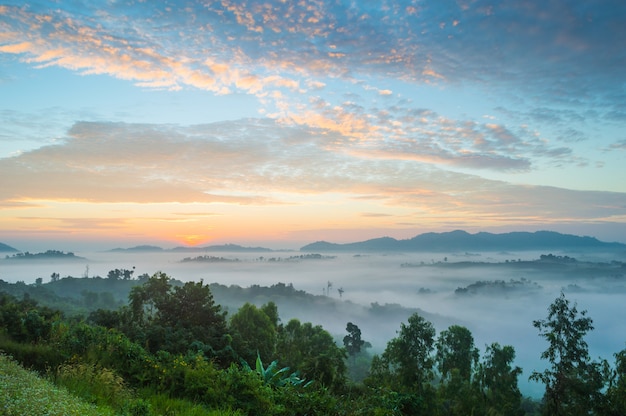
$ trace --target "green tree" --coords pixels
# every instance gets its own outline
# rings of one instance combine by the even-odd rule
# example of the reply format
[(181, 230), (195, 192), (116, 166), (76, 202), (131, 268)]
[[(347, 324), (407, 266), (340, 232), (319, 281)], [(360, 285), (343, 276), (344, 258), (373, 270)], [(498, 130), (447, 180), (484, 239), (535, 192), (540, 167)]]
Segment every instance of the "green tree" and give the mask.
[(513, 367), (512, 364), (515, 357), (515, 351), (513, 347), (508, 345), (502, 347), (497, 343), (493, 343), (487, 347), (480, 370), (480, 380), (484, 395), (487, 409), (487, 414), (494, 416), (520, 416), (525, 413), (521, 408), (522, 396), (518, 387), (518, 378), (522, 371), (520, 367)]
[(453, 369), (457, 369), (462, 380), (470, 382), (473, 369), (478, 362), (479, 356), (478, 350), (475, 346), (473, 337), (471, 333), (467, 328), (458, 325), (454, 325), (441, 332), (437, 340), (436, 347), (436, 357), (437, 367), (443, 379), (449, 378)]
[(390, 414), (411, 414), (424, 415), (437, 413), (436, 392), (432, 385), (434, 360), (432, 355), (435, 341), (435, 330), (432, 324), (416, 313), (408, 318), (408, 324), (402, 323), (398, 336), (389, 341), (382, 355), (373, 357), (370, 370), (370, 376), (364, 381), (368, 385), (383, 393), (384, 401), (388, 403)]
[(393, 387), (405, 390), (421, 392), (425, 384), (433, 381), (433, 359), (432, 355), (435, 341), (435, 330), (432, 324), (416, 313), (408, 318), (408, 324), (402, 323), (397, 337), (389, 341), (385, 350), (381, 356), (373, 360), (372, 367), (373, 376), (391, 381)]
[(229, 339), (226, 322), (226, 313), (221, 311), (221, 306), (215, 303), (210, 288), (202, 282), (187, 282), (182, 286), (172, 287), (169, 276), (159, 272), (144, 282), (142, 286), (134, 287), (129, 295), (132, 320), (138, 330), (134, 335), (135, 339), (143, 340), (150, 351), (165, 350), (172, 353), (185, 353), (190, 349), (201, 350), (210, 357), (228, 358)]
[(611, 383), (606, 393), (607, 403), (606, 415), (615, 416), (626, 415), (626, 349), (615, 354), (615, 367)]
[(235, 352), (247, 363), (253, 363), (258, 355), (261, 359), (268, 360), (274, 355), (276, 340), (276, 327), (272, 318), (267, 315), (264, 308), (259, 309), (254, 304), (246, 303), (230, 318), (230, 331), (232, 338), (232, 346)]
[(474, 345), (474, 340), (470, 331), (465, 327), (454, 325), (440, 333), (436, 343), (436, 354), (435, 359), (441, 378), (441, 382), (439, 386), (439, 394), (443, 414), (452, 415), (465, 415), (478, 413), (478, 408), (482, 405), (477, 384), (473, 382), (472, 377), (474, 370), (477, 365), (479, 356), (478, 350)]
[(588, 351), (588, 346), (584, 338), (587, 333), (594, 329), (592, 319), (587, 316), (585, 311), (578, 312), (576, 304), (571, 305), (562, 292), (549, 307), (547, 319), (534, 321), (533, 325), (539, 330), (539, 335), (548, 341), (548, 348), (542, 353), (541, 358), (549, 361), (550, 366), (542, 372), (533, 372), (529, 379), (544, 383), (546, 387), (544, 398), (543, 414), (553, 416), (571, 416), (592, 414), (594, 410), (602, 406), (604, 399), (601, 391), (606, 383), (602, 369), (604, 364), (591, 361)]
[(324, 386), (334, 389), (343, 387), (346, 380), (345, 350), (337, 346), (332, 336), (318, 324), (314, 326), (309, 322), (302, 324), (298, 319), (291, 319), (286, 326), (280, 325), (278, 329), (278, 337), (276, 353), (281, 364), (289, 367), (300, 372), (304, 378), (318, 382)]
[(344, 336), (343, 341), (344, 346), (349, 356), (353, 357), (360, 352), (365, 343), (361, 338), (361, 331), (359, 327), (351, 322), (348, 322), (347, 325), (346, 330), (348, 333), (348, 335)]

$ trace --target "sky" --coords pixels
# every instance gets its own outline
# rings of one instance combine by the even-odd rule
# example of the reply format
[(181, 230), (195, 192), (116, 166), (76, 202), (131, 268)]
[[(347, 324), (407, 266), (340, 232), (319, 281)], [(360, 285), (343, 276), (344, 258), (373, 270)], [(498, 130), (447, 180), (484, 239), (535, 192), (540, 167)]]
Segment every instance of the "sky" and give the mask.
[(496, 232), (550, 230), (626, 243), (626, 3), (622, 0), (577, 1), (573, 0), (301, 1), (96, 1), (0, 1), (0, 242), (17, 247), (127, 247), (142, 243), (169, 246), (231, 243), (291, 249), (313, 241), (349, 242), (384, 236), (407, 239), (424, 232), (457, 230)]

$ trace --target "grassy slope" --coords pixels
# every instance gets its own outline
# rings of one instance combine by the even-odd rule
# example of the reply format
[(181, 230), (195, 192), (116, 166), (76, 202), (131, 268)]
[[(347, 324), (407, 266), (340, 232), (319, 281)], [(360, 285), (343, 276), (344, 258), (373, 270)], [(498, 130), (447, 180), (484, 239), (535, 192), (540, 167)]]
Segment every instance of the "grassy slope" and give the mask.
[(46, 380), (41, 378), (35, 373), (25, 369), (5, 355), (0, 354), (0, 413), (8, 416), (39, 415), (62, 416), (74, 415), (79, 416), (114, 415), (113, 410), (103, 407), (96, 407), (72, 395), (66, 390), (58, 387)]

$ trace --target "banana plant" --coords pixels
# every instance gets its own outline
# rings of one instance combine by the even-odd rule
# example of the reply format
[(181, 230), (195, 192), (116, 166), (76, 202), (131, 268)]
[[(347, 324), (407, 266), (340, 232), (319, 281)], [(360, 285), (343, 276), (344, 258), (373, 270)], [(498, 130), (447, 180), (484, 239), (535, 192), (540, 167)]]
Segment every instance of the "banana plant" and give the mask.
[[(271, 386), (278, 387), (283, 387), (288, 385), (295, 386), (300, 386), (307, 387), (312, 384), (312, 381), (306, 382), (306, 379), (300, 378), (297, 372), (289, 373), (290, 367), (279, 368), (278, 360), (273, 361), (265, 368), (258, 353), (255, 365), (255, 370), (265, 383)], [(249, 365), (245, 361), (241, 361), (243, 365), (247, 370), (252, 371)]]

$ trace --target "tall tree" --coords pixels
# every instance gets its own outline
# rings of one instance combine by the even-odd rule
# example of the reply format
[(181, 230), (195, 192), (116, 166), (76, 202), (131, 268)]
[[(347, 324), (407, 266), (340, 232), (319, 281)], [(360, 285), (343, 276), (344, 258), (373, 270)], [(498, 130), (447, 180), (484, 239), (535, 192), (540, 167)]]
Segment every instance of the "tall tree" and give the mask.
[(372, 362), (377, 367), (372, 369), (374, 374), (388, 372), (390, 377), (384, 374), (378, 374), (389, 379), (399, 388), (420, 392), (425, 384), (433, 380), (433, 359), (432, 355), (435, 339), (434, 325), (416, 313), (408, 318), (408, 324), (402, 323), (397, 337), (389, 341), (386, 348), (381, 357)]
[(348, 322), (346, 328), (348, 335), (344, 336), (343, 341), (344, 347), (350, 357), (353, 357), (360, 352), (365, 343), (361, 338), (361, 331), (359, 327), (351, 322)]
[(515, 357), (515, 351), (513, 347), (508, 345), (502, 347), (497, 343), (493, 343), (487, 347), (480, 370), (480, 380), (483, 390), (485, 398), (487, 410), (487, 414), (495, 416), (520, 416), (524, 414), (521, 408), (521, 402), (522, 396), (518, 386), (518, 378), (522, 371), (520, 367), (513, 367), (512, 364)]
[(440, 333), (436, 343), (436, 354), (435, 359), (441, 378), (438, 392), (441, 402), (444, 415), (464, 415), (480, 413), (478, 408), (482, 405), (477, 384), (472, 378), (479, 357), (478, 350), (475, 346), (473, 336), (467, 328), (457, 325), (453, 325)]
[(537, 320), (532, 323), (539, 331), (539, 335), (548, 341), (548, 348), (541, 354), (541, 358), (547, 360), (550, 364), (548, 368), (542, 372), (533, 372), (529, 379), (544, 383), (546, 387), (544, 398), (543, 414), (553, 416), (572, 416), (593, 414), (594, 409), (602, 405), (604, 398), (601, 391), (604, 387), (605, 381), (602, 370), (603, 364), (592, 361), (589, 355), (588, 346), (584, 338), (588, 332), (594, 329), (592, 319), (587, 316), (585, 310), (579, 312), (576, 304), (572, 305), (562, 292), (548, 308), (548, 318), (541, 320)]
[(479, 354), (478, 350), (475, 346), (473, 337), (471, 333), (467, 328), (457, 325), (453, 325), (440, 333), (436, 345), (436, 357), (437, 367), (443, 379), (448, 378), (453, 370), (457, 369), (460, 376), (463, 381), (470, 381), (473, 369), (476, 365), (479, 358)]
[(615, 354), (615, 367), (611, 379), (610, 385), (606, 392), (607, 400), (606, 415), (615, 416), (621, 416), (626, 415), (626, 349), (625, 349)]

